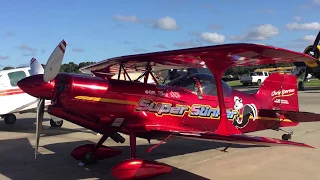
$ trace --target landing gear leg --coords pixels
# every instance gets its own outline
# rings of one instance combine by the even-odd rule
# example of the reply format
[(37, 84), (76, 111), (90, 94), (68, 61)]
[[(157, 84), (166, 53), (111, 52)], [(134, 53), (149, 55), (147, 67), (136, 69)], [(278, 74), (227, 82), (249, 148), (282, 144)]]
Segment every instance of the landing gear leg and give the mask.
[(99, 147), (101, 147), (104, 142), (108, 139), (109, 135), (105, 134), (104, 134), (98, 142), (93, 148), (92, 151), (86, 153), (82, 160), (80, 161), (79, 165), (88, 165), (93, 164), (98, 162), (99, 161), (95, 158), (94, 158), (93, 154), (96, 152)]
[(136, 135), (134, 132), (130, 132), (130, 159), (125, 160), (117, 164), (113, 167), (111, 171), (113, 176), (117, 179), (147, 179), (165, 174), (170, 173), (172, 169), (172, 167), (152, 161), (149, 161), (141, 159), (136, 158)]
[(224, 152), (228, 152), (226, 150), (232, 145), (230, 144), (229, 144), (222, 150), (220, 151)]

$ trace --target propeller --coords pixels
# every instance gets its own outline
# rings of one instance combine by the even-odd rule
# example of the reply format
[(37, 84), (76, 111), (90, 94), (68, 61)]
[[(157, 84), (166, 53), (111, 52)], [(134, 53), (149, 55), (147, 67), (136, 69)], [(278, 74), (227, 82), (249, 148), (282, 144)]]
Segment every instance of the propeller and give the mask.
[(309, 55), (315, 58), (316, 59), (317, 59), (316, 63), (315, 65), (314, 61), (310, 62), (305, 62), (307, 65), (305, 71), (304, 81), (308, 80), (307, 79), (308, 74), (312, 71), (314, 67), (320, 66), (320, 60), (319, 62), (320, 53), (318, 48), (316, 47), (319, 45), (320, 37), (320, 30), (312, 46), (311, 45), (306, 48), (304, 52), (304, 53)]
[(35, 60), (37, 59), (33, 57), (30, 61), (30, 65), (31, 69), (30, 75), (43, 74), (44, 72), (44, 70), (42, 66), (39, 62), (40, 61)]
[[(41, 68), (42, 68), (41, 64), (37, 61), (35, 60), (31, 60), (30, 62), (31, 70), (31, 74), (33, 75), (43, 73), (43, 81), (48, 83), (56, 77), (59, 72), (63, 59), (66, 47), (66, 43), (63, 39), (54, 50), (50, 56), (46, 64), (44, 71), (40, 69), (41, 70), (37, 69), (40, 64)], [(35, 157), (36, 160), (38, 152), (40, 137), (40, 133), (42, 126), (44, 113), (45, 101), (45, 99), (40, 97), (37, 106), (36, 127), (36, 140)]]
[[(320, 58), (319, 57), (319, 50), (317, 48), (318, 44), (319, 46), (320, 36), (320, 30), (316, 38), (312, 47), (312, 51), (309, 51), (308, 54), (316, 59)], [(317, 64), (319, 65), (319, 63), (317, 60)]]

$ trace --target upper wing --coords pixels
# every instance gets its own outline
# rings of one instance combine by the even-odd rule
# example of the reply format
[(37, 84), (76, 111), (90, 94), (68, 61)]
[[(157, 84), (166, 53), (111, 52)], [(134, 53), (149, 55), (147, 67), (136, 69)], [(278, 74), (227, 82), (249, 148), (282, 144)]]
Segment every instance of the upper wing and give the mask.
[(239, 44), (228, 44), (185, 49), (150, 53), (117, 57), (105, 60), (82, 68), (79, 70), (85, 73), (91, 72), (97, 74), (113, 75), (118, 73), (121, 63), (124, 63), (124, 67), (128, 72), (145, 71), (146, 65), (149, 64), (153, 70), (173, 69), (188, 68), (203, 68), (205, 64), (212, 63), (227, 63), (231, 66), (247, 66), (263, 64), (270, 64), (288, 62), (295, 62), (314, 61), (315, 59), (308, 55), (280, 48), (265, 45), (255, 44), (237, 43)]
[[(320, 121), (320, 114), (313, 113), (309, 112), (303, 112), (280, 110), (276, 110), (262, 109), (260, 110), (259, 111), (259, 116), (274, 118), (276, 118), (280, 117), (283, 119), (288, 119), (293, 122), (311, 122)], [(284, 117), (281, 117), (282, 116)]]

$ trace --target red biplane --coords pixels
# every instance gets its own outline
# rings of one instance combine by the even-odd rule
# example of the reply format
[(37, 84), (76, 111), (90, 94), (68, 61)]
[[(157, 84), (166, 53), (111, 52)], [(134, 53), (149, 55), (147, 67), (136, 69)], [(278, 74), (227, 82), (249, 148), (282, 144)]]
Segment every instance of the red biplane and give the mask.
[[(109, 59), (83, 68), (80, 71), (93, 73), (94, 77), (86, 75), (58, 73), (61, 65), (66, 47), (64, 39), (56, 48), (47, 62), (44, 73), (28, 77), (19, 81), (18, 86), (27, 93), (39, 99), (37, 112), (36, 155), (39, 143), (39, 136), (43, 118), (44, 100), (51, 100), (52, 104), (48, 108), (48, 113), (104, 135), (97, 144), (85, 144), (74, 149), (71, 154), (75, 159), (87, 164), (114, 156), (119, 155), (122, 151), (102, 145), (109, 136), (114, 141), (123, 143), (125, 139), (119, 133), (128, 134), (130, 141), (130, 158), (119, 163), (112, 168), (111, 172), (115, 178), (121, 179), (149, 178), (171, 172), (172, 167), (166, 165), (137, 158), (136, 153), (136, 136), (148, 140), (155, 139), (163, 141), (168, 139), (179, 138), (186, 138), (235, 144), (290, 145), (294, 146), (314, 148), (303, 143), (289, 141), (291, 134), (284, 134), (283, 140), (271, 138), (245, 135), (244, 133), (269, 129), (278, 130), (282, 127), (295, 126), (300, 122), (318, 121), (320, 115), (311, 113), (299, 112), (296, 76), (281, 74), (271, 74), (263, 83), (257, 93), (249, 94), (234, 90), (222, 81), (222, 76), (226, 69), (232, 66), (244, 66), (290, 62), (316, 61), (313, 57), (305, 54), (269, 46), (254, 44), (229, 44), (169, 51), (126, 56)], [(159, 84), (153, 72), (166, 69), (195, 68), (203, 68), (208, 67), (213, 75), (203, 74), (193, 74), (178, 78), (165, 85)], [(136, 79), (131, 79), (129, 74), (133, 72), (141, 72), (141, 76)], [(154, 80), (155, 84), (146, 83), (150, 75)], [(124, 76), (126, 80), (120, 80), (120, 76)], [(141, 83), (141, 78), (145, 79)]]

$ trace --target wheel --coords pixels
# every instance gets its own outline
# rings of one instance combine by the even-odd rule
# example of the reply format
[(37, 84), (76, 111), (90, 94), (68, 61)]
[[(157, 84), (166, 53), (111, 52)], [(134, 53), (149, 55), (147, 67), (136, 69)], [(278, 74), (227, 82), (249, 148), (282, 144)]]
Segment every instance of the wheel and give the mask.
[(290, 140), (291, 138), (291, 134), (283, 134), (282, 137), (283, 140)]
[(16, 121), (16, 116), (13, 114), (8, 114), (4, 115), (4, 122), (7, 124), (14, 124)]
[(62, 127), (63, 123), (63, 120), (59, 121), (56, 122), (51, 119), (50, 118), (50, 123), (51, 127), (60, 127), (58, 128)]
[(248, 86), (248, 83), (243, 83), (243, 86)]
[(304, 83), (301, 81), (299, 81), (298, 86), (298, 91), (304, 91)]
[(261, 85), (261, 81), (260, 78), (257, 82), (257, 85), (260, 86)]
[(92, 157), (91, 152), (87, 152), (84, 157), (81, 161), (83, 163), (87, 165), (93, 164), (98, 162), (98, 160), (96, 160), (96, 159)]

